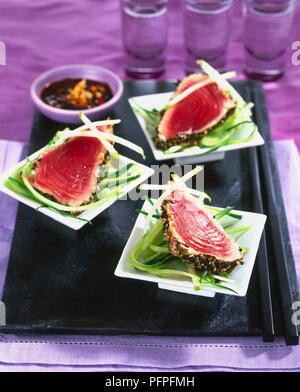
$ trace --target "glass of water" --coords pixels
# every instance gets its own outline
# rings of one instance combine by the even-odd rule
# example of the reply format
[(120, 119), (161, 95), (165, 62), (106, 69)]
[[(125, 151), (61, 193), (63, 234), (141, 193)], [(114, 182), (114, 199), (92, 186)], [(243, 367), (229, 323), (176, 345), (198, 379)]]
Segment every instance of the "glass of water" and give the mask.
[(184, 8), (184, 40), (186, 52), (185, 69), (187, 73), (199, 72), (200, 69), (196, 62), (199, 58), (205, 60), (215, 68), (222, 72), (226, 69), (227, 51), (231, 27), (231, 19), (232, 7), (234, 0), (183, 0)]
[(248, 76), (266, 81), (274, 80), (280, 77), (284, 72), (287, 49), (289, 45), (289, 39), (293, 18), (293, 13), (296, 0), (244, 0), (243, 15), (244, 13), (244, 42), (245, 56), (244, 71)]
[(143, 79), (159, 77), (164, 72), (165, 68), (166, 51), (168, 39), (168, 0), (120, 0), (121, 5), (122, 23), (122, 31), (125, 54), (125, 70), (130, 77)]

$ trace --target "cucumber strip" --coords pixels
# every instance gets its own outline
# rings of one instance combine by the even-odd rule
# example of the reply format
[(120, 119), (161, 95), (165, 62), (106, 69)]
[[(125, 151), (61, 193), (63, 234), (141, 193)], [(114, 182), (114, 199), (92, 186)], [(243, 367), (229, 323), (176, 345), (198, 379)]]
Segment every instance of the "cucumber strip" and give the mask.
[(246, 247), (241, 247), (242, 251), (243, 255), (244, 254), (248, 253), (250, 249)]
[(160, 123), (153, 119), (152, 118), (152, 117), (147, 114), (140, 109), (134, 108), (134, 111), (141, 117), (145, 120), (147, 124), (145, 129), (151, 133), (152, 133), (158, 125)]
[(143, 262), (145, 264), (149, 264), (150, 261), (152, 266), (153, 265), (159, 263), (168, 261), (173, 262), (174, 260), (174, 256), (171, 254), (170, 253), (167, 255), (163, 253), (159, 254), (158, 253), (154, 253), (153, 255), (148, 257), (147, 259), (143, 259), (142, 263)]
[[(219, 127), (216, 128), (203, 137), (201, 141), (201, 146), (209, 147), (213, 147), (217, 144), (218, 144), (228, 138), (228, 134), (230, 133), (231, 135), (235, 132), (231, 132), (231, 131), (235, 131), (241, 126), (247, 124), (255, 124), (251, 121), (247, 120), (245, 120), (232, 125), (228, 127), (227, 123), (226, 122)], [(226, 121), (231, 120), (230, 116)]]
[(133, 166), (136, 166), (138, 168), (139, 166), (131, 162), (131, 163), (128, 164), (120, 169), (113, 171), (109, 171), (107, 172), (107, 176), (106, 178), (108, 179), (112, 177), (117, 178), (121, 176), (125, 173), (129, 171)]
[(243, 139), (233, 140), (228, 142), (227, 144), (229, 145), (243, 143), (251, 141), (255, 136), (257, 132), (258, 129), (255, 123), (252, 123), (254, 127), (254, 129), (250, 135), (249, 136), (249, 137)]
[(172, 154), (183, 150), (184, 148), (182, 146), (178, 145), (176, 146), (172, 146), (168, 148), (168, 149), (164, 151), (164, 154), (169, 155), (167, 154)]
[(202, 288), (208, 287), (225, 289), (235, 293), (235, 294), (239, 294), (236, 291), (228, 287), (221, 284), (213, 283), (200, 283), (200, 277), (194, 274), (174, 269), (163, 269), (165, 268), (151, 271), (151, 273), (160, 277), (167, 278), (171, 276), (178, 276), (187, 277), (191, 279), (195, 290), (199, 290)]
[(235, 228), (231, 228), (230, 230), (230, 228), (225, 230), (227, 233), (228, 234), (232, 234), (236, 233), (245, 232), (251, 229), (251, 226), (249, 225), (247, 226), (240, 226)]
[(22, 176), (21, 175), (23, 170), (28, 164), (29, 163), (25, 163), (25, 164), (17, 168), (10, 176), (10, 178), (12, 178), (16, 180), (20, 183), (23, 184), (22, 180)]
[(11, 177), (8, 178), (8, 179), (4, 181), (4, 186), (20, 196), (24, 196), (34, 200), (33, 196), (32, 195), (28, 189), (18, 181), (15, 179)]
[(226, 145), (233, 133), (233, 131), (231, 131), (231, 133), (227, 135), (227, 137), (221, 142), (217, 144), (203, 152), (197, 155), (205, 155), (211, 152), (216, 150), (221, 147)]
[(149, 248), (155, 252), (160, 253), (164, 253), (169, 254), (170, 252), (168, 247), (158, 246), (152, 245), (148, 246), (151, 247)]
[(156, 263), (157, 264), (148, 265), (141, 263), (140, 262), (136, 260), (132, 260), (132, 265), (137, 269), (149, 272), (150, 270), (151, 274), (157, 274), (157, 271), (163, 269), (163, 267), (164, 267), (170, 264), (170, 261), (164, 261)]
[(200, 277), (196, 275), (185, 271), (174, 269), (160, 269), (157, 271), (152, 271), (152, 273), (160, 276), (166, 278), (170, 276), (174, 276), (174, 275), (187, 277), (193, 280), (194, 279), (198, 281), (199, 284), (200, 282)]
[(116, 180), (114, 183), (112, 182), (107, 183), (107, 185), (105, 187), (109, 189), (125, 185), (125, 186), (134, 181), (138, 179), (141, 175), (142, 174), (138, 174), (138, 175), (130, 177), (124, 178), (125, 179)]
[[(149, 246), (150, 246), (152, 242), (156, 237), (163, 229), (162, 221), (161, 220), (157, 220), (157, 221), (153, 226), (149, 232), (145, 235), (141, 249), (144, 250)], [(147, 219), (149, 218), (149, 214), (147, 218)]]
[[(155, 126), (158, 126), (160, 119), (159, 112), (155, 109), (150, 110), (143, 107), (136, 102), (137, 101), (132, 100), (132, 103), (140, 110), (139, 115), (142, 111), (143, 115), (141, 116), (147, 121), (151, 123)], [(137, 109), (134, 110), (137, 112)]]
[(162, 258), (160, 253), (151, 253), (153, 254), (147, 257), (148, 258), (143, 258), (142, 262), (143, 264), (147, 264), (151, 262), (152, 261), (155, 265), (158, 262), (162, 261)]

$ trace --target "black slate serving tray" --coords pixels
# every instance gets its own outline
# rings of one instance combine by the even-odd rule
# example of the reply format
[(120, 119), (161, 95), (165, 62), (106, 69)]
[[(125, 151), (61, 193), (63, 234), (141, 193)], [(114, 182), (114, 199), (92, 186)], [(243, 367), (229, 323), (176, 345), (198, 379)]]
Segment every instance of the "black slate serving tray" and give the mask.
[[(234, 205), (236, 209), (263, 212), (274, 217), (268, 221), (246, 297), (238, 297), (218, 294), (213, 299), (166, 291), (151, 283), (115, 277), (114, 271), (137, 217), (136, 209), (141, 207), (142, 201), (120, 200), (93, 220), (93, 226), (87, 225), (77, 233), (24, 205), (19, 206), (2, 300), (6, 306), (6, 325), (0, 328), (0, 332), (9, 333), (132, 334), (194, 336), (253, 336), (262, 335), (265, 340), (271, 341), (275, 335), (286, 337), (287, 344), (298, 344), (298, 330), (290, 322), (291, 302), (298, 298), (298, 288), (293, 259), (267, 115), (262, 85), (254, 80), (233, 83), (243, 96), (255, 103), (254, 114), (266, 143), (263, 147), (239, 150), (226, 153), (224, 161), (205, 164), (205, 191), (211, 195), (215, 205), (225, 206)], [(159, 164), (154, 160), (149, 146), (128, 104), (128, 97), (174, 90), (174, 83), (165, 81), (129, 81), (124, 83), (125, 87), (123, 98), (110, 114), (111, 118), (122, 118), (122, 123), (116, 128), (116, 133), (142, 146), (147, 156), (146, 165)], [(41, 113), (35, 112), (30, 142), (30, 154), (46, 144), (56, 131), (65, 127), (44, 117)], [(119, 153), (142, 162), (134, 152), (118, 146)], [(276, 200), (269, 195), (276, 189)], [(171, 160), (163, 163), (175, 164)]]

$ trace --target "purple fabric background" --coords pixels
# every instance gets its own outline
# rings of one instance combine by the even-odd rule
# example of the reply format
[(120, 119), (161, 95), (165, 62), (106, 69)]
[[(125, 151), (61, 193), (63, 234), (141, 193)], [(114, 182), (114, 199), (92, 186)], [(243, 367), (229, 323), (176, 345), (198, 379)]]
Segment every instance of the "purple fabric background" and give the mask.
[[(107, 67), (124, 77), (122, 65), (122, 50), (118, 0), (36, 0), (31, 2), (23, 0), (0, 0), (0, 40), (7, 45), (7, 66), (0, 66), (1, 93), (0, 98), (0, 139), (25, 141), (29, 138), (33, 112), (33, 106), (29, 96), (29, 87), (34, 78), (42, 72), (55, 66), (74, 63), (90, 63)], [(275, 343), (265, 344), (259, 339), (214, 339), (123, 337), (24, 337), (6, 336), (0, 336), (0, 371), (21, 370), (159, 370), (254, 370), (300, 370), (300, 349), (288, 347), (278, 338)], [(300, 149), (298, 110), (300, 95), (300, 66), (293, 66), (291, 62), (291, 50), (289, 50), (286, 75), (279, 81), (265, 84), (266, 96), (274, 139), (294, 139)], [(289, 221), (291, 238), (299, 275), (300, 256), (299, 249), (300, 218), (298, 205), (300, 185), (299, 180), (299, 158), (293, 142), (284, 142), (276, 145), (280, 165), (281, 177)], [(183, 50), (180, 0), (173, 0), (170, 9), (170, 27), (167, 70), (163, 78), (179, 78), (183, 76)], [(13, 227), (16, 202), (1, 194), (0, 205), (2, 213), (0, 232), (0, 265), (1, 283), (4, 275), (10, 239)], [(236, 69), (239, 78), (245, 78), (241, 71), (243, 56), (241, 38), (242, 30), (241, 1), (237, 0), (234, 12), (232, 41), (229, 48), (228, 69)], [(17, 159), (23, 145), (16, 143), (0, 143), (0, 171)], [(291, 41), (300, 40), (300, 24), (295, 22)], [(298, 3), (295, 21), (300, 20), (300, 7)]]
[[(0, 40), (7, 45), (7, 66), (0, 66), (1, 93), (0, 98), (0, 116), (2, 124), (0, 131), (0, 138), (24, 141), (29, 139), (33, 110), (33, 106), (29, 96), (29, 88), (34, 78), (42, 72), (55, 66), (76, 63), (89, 63), (107, 67), (123, 77), (121, 32), (118, 0), (37, 0), (33, 1), (17, 0), (0, 0)], [(275, 139), (294, 139), (300, 149), (300, 138), (298, 106), (300, 101), (300, 66), (293, 66), (291, 60), (292, 51), (289, 49), (286, 75), (278, 82), (265, 84), (268, 105), (273, 135)], [(181, 0), (171, 0), (167, 71), (162, 78), (179, 78), (183, 76), (183, 46)], [(242, 41), (242, 19), (241, 0), (236, 0), (228, 60), (228, 69), (238, 71), (238, 78), (243, 78), (242, 67), (243, 60)], [(298, 2), (291, 42), (300, 40), (300, 7)]]

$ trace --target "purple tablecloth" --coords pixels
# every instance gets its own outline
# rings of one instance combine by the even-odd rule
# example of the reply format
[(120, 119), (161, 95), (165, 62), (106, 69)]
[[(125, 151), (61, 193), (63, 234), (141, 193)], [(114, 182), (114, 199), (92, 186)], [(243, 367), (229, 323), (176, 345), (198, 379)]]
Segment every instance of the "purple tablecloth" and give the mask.
[[(29, 88), (32, 81), (40, 72), (58, 65), (74, 63), (91, 63), (107, 67), (124, 77), (122, 65), (122, 51), (118, 0), (54, 0), (29, 2), (24, 0), (0, 0), (0, 40), (6, 44), (7, 66), (0, 66), (1, 93), (0, 98), (0, 139), (27, 141), (30, 133), (33, 111), (33, 106), (29, 97)], [(0, 370), (117, 370), (155, 370), (160, 369), (179, 370), (247, 370), (300, 370), (300, 348), (285, 347), (283, 340), (267, 345), (257, 338), (233, 339), (118, 337), (32, 337), (0, 336)], [(292, 66), (290, 49), (285, 76), (278, 82), (265, 84), (266, 96), (274, 139), (294, 139), (300, 149), (298, 104), (300, 99), (300, 66)], [(299, 227), (300, 217), (298, 206), (300, 187), (299, 159), (295, 145), (291, 142), (276, 144), (291, 236), (299, 278), (300, 255)], [(182, 26), (179, 0), (173, 0), (170, 12), (170, 34), (167, 69), (164, 78), (179, 78), (183, 76)], [(15, 213), (15, 202), (1, 194), (0, 203), (1, 214), (0, 233), (0, 283), (3, 279)], [(242, 22), (240, 1), (238, 0), (234, 12), (232, 40), (229, 49), (228, 69), (235, 69), (242, 79), (242, 55), (241, 32)], [(0, 144), (0, 172), (16, 160), (23, 146), (19, 144)], [(295, 22), (291, 41), (300, 40), (300, 24)], [(300, 18), (299, 3), (295, 20)]]
[[(0, 139), (27, 141), (29, 137), (33, 112), (33, 106), (29, 97), (29, 88), (34, 78), (44, 71), (56, 66), (74, 63), (89, 63), (107, 67), (123, 77), (125, 76), (122, 65), (122, 48), (118, 0), (103, 0), (99, 1), (89, 0), (36, 0), (31, 2), (23, 0), (0, 0), (0, 40), (5, 43), (7, 51), (6, 66), (0, 66), (1, 93), (0, 98), (0, 116), (2, 124), (0, 128)], [(298, 106), (300, 99), (300, 65), (296, 66), (291, 63), (292, 52), (290, 47), (288, 55), (287, 72), (279, 82), (265, 84), (268, 106), (274, 139), (294, 139), (300, 149), (300, 140)], [(171, 0), (169, 39), (167, 70), (162, 78), (179, 78), (183, 76), (183, 60), (182, 17), (180, 0)], [(242, 67), (243, 60), (242, 41), (242, 21), (241, 0), (236, 0), (232, 29), (232, 36), (228, 53), (228, 69), (236, 69), (239, 78), (243, 78)], [(300, 3), (298, 2), (291, 42), (300, 40)]]

